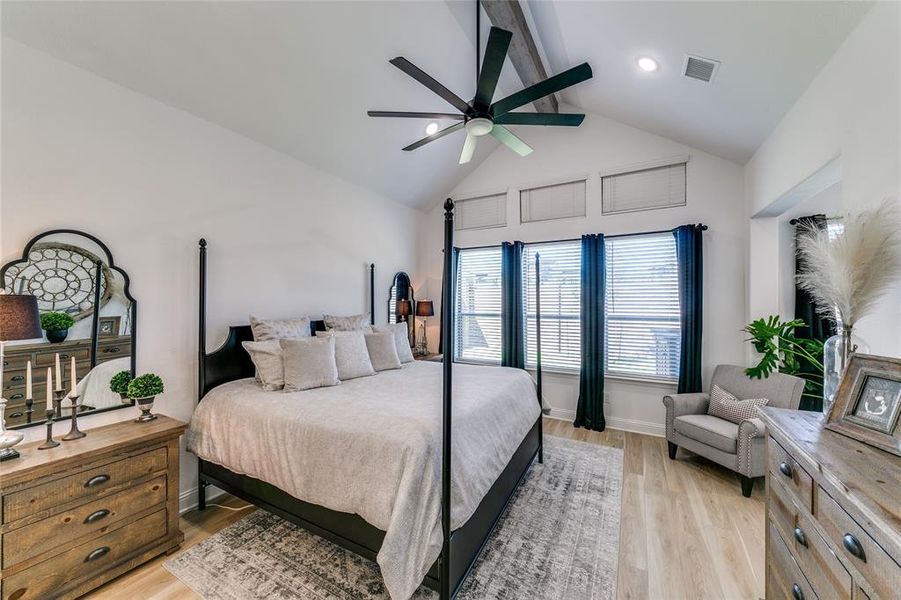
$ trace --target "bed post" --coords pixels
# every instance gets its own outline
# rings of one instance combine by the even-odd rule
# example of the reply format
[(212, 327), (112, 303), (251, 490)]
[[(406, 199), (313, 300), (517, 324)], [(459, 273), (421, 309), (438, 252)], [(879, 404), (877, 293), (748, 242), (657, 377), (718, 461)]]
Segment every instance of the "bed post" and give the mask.
[(536, 253), (535, 260), (536, 302), (536, 388), (539, 405), (541, 412), (539, 419), (539, 441), (538, 462), (543, 465), (543, 401), (542, 378), (541, 355), (541, 325), (540, 290), (540, 254)]
[[(199, 241), (199, 298), (198, 333), (198, 403), (202, 400), (205, 391), (206, 381), (206, 254), (207, 242), (202, 237)], [(205, 510), (206, 506), (205, 490), (207, 485), (201, 478), (201, 461), (198, 457), (198, 510)]]
[(451, 443), (452, 423), (452, 370), (454, 350), (453, 343), (454, 313), (453, 309), (454, 289), (453, 259), (454, 231), (454, 203), (449, 197), (445, 203), (444, 262), (444, 282), (442, 302), (442, 326), (444, 334), (443, 363), (443, 400), (442, 477), (442, 521), (443, 541), (440, 565), (440, 600), (451, 600), (452, 588), (450, 562), (451, 514), (451, 465), (452, 447)]
[(375, 302), (374, 298), (375, 286), (374, 279), (375, 281), (374, 272), (375, 267), (374, 263), (370, 263), (370, 315), (371, 325), (375, 325), (375, 313), (374, 315)]

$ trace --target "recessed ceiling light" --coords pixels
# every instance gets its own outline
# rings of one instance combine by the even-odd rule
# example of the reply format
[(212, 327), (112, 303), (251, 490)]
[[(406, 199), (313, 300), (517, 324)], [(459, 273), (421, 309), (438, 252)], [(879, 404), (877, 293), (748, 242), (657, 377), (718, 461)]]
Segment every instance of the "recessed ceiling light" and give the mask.
[(657, 61), (652, 58), (646, 56), (638, 57), (637, 63), (640, 69), (646, 72), (652, 72), (658, 70), (658, 65)]
[(436, 122), (430, 122), (427, 126), (425, 131), (427, 135), (431, 135), (435, 134), (438, 130), (440, 125)]

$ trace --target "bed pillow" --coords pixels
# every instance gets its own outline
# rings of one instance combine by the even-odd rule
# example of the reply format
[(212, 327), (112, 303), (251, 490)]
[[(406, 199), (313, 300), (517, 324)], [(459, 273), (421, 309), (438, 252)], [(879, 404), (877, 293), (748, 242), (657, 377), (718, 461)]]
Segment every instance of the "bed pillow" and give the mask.
[(250, 314), (250, 325), (253, 333), (254, 341), (278, 340), (283, 339), (298, 339), (311, 337), (310, 317), (277, 320), (271, 319), (261, 319)]
[(394, 336), (397, 353), (399, 358), (402, 363), (407, 363), (415, 361), (410, 345), (408, 335), (408, 329), (406, 323), (395, 323), (385, 326), (379, 326), (373, 327), (373, 331), (378, 332), (391, 332)]
[(348, 316), (323, 315), (323, 319), (328, 330), (339, 331), (366, 331), (370, 330), (370, 313)]
[(743, 421), (758, 417), (758, 408), (767, 405), (769, 401), (768, 399), (752, 399), (740, 400), (732, 394), (715, 384), (710, 395), (710, 400), (708, 408), (708, 414), (739, 424)]
[(393, 333), (383, 332), (381, 333), (368, 333), (364, 334), (365, 340), (369, 355), (373, 368), (377, 371), (396, 369), (400, 368), (402, 364), (398, 356)]
[(284, 371), (282, 350), (278, 340), (268, 340), (260, 342), (243, 342), (242, 346), (249, 354), (256, 368), (256, 376), (264, 391), (277, 391), (284, 388)]
[(339, 379), (343, 381), (375, 374), (369, 355), (363, 331), (316, 331), (316, 337), (334, 338), (335, 348), (335, 357)]
[(306, 339), (283, 339), (278, 342), (282, 350), (284, 369), (284, 392), (292, 392), (340, 384), (336, 363), (335, 340), (328, 338), (310, 338)]

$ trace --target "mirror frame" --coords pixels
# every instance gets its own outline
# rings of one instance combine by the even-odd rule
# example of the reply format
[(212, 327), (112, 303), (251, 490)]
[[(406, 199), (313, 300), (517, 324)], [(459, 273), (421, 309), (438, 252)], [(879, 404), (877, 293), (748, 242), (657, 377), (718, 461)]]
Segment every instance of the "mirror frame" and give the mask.
[[(69, 234), (82, 236), (94, 242), (103, 251), (109, 269), (122, 275), (124, 282), (123, 292), (126, 299), (130, 302), (131, 338), (131, 369), (133, 377), (137, 375), (136, 363), (137, 345), (137, 301), (130, 293), (130, 280), (128, 274), (122, 269), (116, 265), (109, 249), (102, 241), (95, 236), (83, 231), (72, 229), (54, 229), (40, 233), (33, 237), (26, 243), (21, 258), (11, 260), (0, 267), (0, 289), (5, 289), (5, 280), (7, 271), (14, 265), (28, 262), (30, 253), (35, 244), (39, 243), (42, 239), (55, 234)], [(91, 415), (134, 406), (136, 402), (132, 399), (130, 403), (87, 411), (78, 415)], [(42, 419), (38, 422), (26, 423), (6, 427), (8, 429), (22, 429), (46, 424), (46, 420)], [(96, 324), (98, 317), (95, 306), (94, 323), (92, 327), (92, 348), (96, 348), (98, 334)]]

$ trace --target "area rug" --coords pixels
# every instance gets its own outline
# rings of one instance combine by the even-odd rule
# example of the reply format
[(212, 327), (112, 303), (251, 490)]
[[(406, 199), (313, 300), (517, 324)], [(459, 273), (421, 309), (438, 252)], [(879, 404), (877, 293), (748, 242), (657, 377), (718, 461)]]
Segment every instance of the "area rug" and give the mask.
[[(544, 465), (535, 463), (506, 511), (478, 561), (456, 597), (461, 600), (542, 598), (601, 600), (615, 597), (620, 521), (623, 458), (621, 449), (545, 436)], [(164, 563), (167, 569), (206, 600), (355, 600), (388, 599), (377, 565), (272, 514), (258, 510)], [(421, 586), (414, 598), (437, 598), (437, 594)]]

